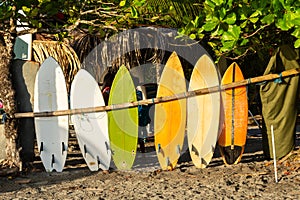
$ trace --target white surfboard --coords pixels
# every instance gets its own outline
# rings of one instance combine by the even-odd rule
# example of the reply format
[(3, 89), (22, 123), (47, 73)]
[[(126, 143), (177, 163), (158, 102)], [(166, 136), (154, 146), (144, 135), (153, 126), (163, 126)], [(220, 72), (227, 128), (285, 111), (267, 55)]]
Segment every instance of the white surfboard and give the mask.
[[(68, 116), (55, 116), (51, 117), (34, 117), (38, 149), (40, 153), (40, 157), (47, 172), (55, 171), (60, 172), (63, 170), (67, 155), (68, 141)], [(39, 112), (63, 110), (68, 110), (68, 99), (65, 78), (61, 68), (54, 58), (48, 57), (42, 64), (36, 76), (34, 92), (34, 112)]]
[[(97, 171), (99, 168), (103, 170), (108, 170), (110, 165), (111, 158), (111, 154), (109, 138), (108, 133), (108, 118), (106, 112), (99, 112), (95, 113), (84, 113), (80, 114), (72, 115), (72, 120), (80, 148), (83, 156), (88, 166), (91, 171)], [(94, 78), (84, 69), (80, 69), (76, 75), (73, 81), (71, 86), (70, 103), (72, 109), (86, 108), (93, 107), (101, 106), (105, 106), (105, 103), (102, 94), (98, 85)]]
[[(188, 98), (187, 127), (187, 131), (188, 143), (191, 157), (193, 162), (197, 168), (204, 168), (208, 165), (212, 158), (215, 148), (220, 130), (221, 110), (221, 96), (220, 92), (215, 92), (204, 95)], [(217, 70), (213, 62), (209, 56), (204, 54), (197, 62), (192, 73), (190, 82), (189, 87), (189, 91), (210, 87), (219, 86), (220, 82)]]

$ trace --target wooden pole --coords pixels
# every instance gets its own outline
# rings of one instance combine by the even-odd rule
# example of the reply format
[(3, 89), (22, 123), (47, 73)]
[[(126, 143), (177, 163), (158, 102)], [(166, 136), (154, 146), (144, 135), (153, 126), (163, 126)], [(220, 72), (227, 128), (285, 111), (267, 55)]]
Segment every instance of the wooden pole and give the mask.
[(86, 113), (100, 112), (116, 110), (129, 108), (136, 107), (140, 105), (144, 105), (155, 104), (172, 101), (187, 98), (221, 91), (251, 84), (264, 82), (265, 81), (269, 81), (280, 78), (296, 75), (300, 74), (300, 69), (290, 69), (292, 70), (283, 71), (280, 75), (276, 74), (270, 74), (247, 79), (227, 84), (223, 85), (206, 88), (203, 88), (196, 90), (186, 92), (169, 96), (160, 97), (132, 102), (125, 103), (106, 106), (92, 107), (77, 109), (61, 110), (57, 111), (39, 112), (16, 113), (10, 118), (15, 118), (38, 117), (43, 117), (58, 116), (79, 114)]
[(273, 125), (271, 125), (271, 132), (272, 146), (273, 154), (274, 168), (275, 182), (278, 183), (277, 170), (276, 154), (275, 147), (275, 138), (273, 129)]

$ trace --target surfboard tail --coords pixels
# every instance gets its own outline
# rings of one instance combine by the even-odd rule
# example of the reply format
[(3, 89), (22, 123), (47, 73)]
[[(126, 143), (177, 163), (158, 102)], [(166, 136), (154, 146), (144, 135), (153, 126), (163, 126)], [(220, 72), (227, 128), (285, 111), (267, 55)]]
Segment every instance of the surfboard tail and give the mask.
[(244, 150), (244, 146), (239, 146), (233, 145), (235, 146), (228, 146), (224, 147), (220, 146), (220, 150), (223, 160), (226, 165), (238, 164), (240, 161), (242, 157)]

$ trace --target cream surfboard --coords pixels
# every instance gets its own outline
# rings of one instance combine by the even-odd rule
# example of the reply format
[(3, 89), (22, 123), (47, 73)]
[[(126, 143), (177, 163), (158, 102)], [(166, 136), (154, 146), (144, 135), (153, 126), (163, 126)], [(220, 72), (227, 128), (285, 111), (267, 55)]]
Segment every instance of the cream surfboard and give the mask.
[[(68, 116), (54, 116), (52, 117), (35, 117), (35, 126), (38, 149), (40, 153), (40, 157), (47, 172), (55, 171), (60, 172), (63, 170), (66, 159), (68, 146)], [(68, 98), (65, 79), (63, 72), (60, 66), (53, 57), (48, 57), (42, 64), (36, 76), (34, 91), (34, 112), (44, 112), (48, 111), (50, 112), (60, 110), (68, 110)]]
[[(188, 98), (187, 103), (188, 108), (187, 117), (187, 132), (188, 144), (191, 157), (194, 164), (197, 168), (205, 168), (210, 162), (213, 156), (219, 133), (220, 128), (219, 124), (221, 109), (221, 96), (220, 92), (215, 92), (204, 95)], [(190, 81), (189, 86), (189, 91), (196, 90), (203, 88), (218, 86), (220, 85), (220, 81), (218, 72), (214, 63), (209, 56), (204, 54), (197, 62), (193, 70)]]
[[(84, 113), (72, 115), (72, 120), (76, 134), (77, 139), (83, 156), (88, 166), (91, 171), (97, 171), (99, 168), (103, 170), (108, 170), (110, 165), (111, 157), (111, 153), (109, 141), (108, 130), (108, 121), (107, 112), (97, 112), (93, 113)], [(80, 69), (75, 76), (71, 86), (70, 101), (70, 105), (71, 109), (89, 108), (90, 107), (105, 106), (104, 100), (102, 94), (98, 85), (94, 78), (84, 69)]]
[[(186, 99), (182, 99), (158, 104), (155, 105), (154, 128), (154, 133), (155, 145), (156, 151), (160, 165), (163, 170), (171, 170), (175, 168), (181, 152), (184, 140), (186, 121)], [(180, 93), (186, 92), (186, 86), (185, 79), (182, 67), (179, 58), (174, 51), (169, 58), (163, 71), (161, 77), (158, 87), (157, 96), (158, 98), (161, 97), (173, 95)]]

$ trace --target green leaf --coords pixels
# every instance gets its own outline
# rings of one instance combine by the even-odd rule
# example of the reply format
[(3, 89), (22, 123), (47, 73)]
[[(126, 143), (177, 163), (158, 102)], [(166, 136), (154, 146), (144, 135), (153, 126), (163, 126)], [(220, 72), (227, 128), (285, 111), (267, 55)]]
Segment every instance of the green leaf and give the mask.
[(199, 25), (199, 16), (196, 16), (195, 20), (191, 21), (195, 28), (197, 28)]
[(297, 39), (295, 42), (294, 46), (295, 48), (299, 48), (300, 46), (300, 39)]
[(236, 40), (239, 39), (240, 34), (241, 30), (241, 28), (239, 26), (235, 25), (232, 27), (232, 31), (231, 29), (228, 30), (233, 32), (232, 33), (233, 36)]
[(249, 19), (251, 23), (256, 23), (259, 19), (258, 15), (259, 16), (260, 15), (260, 11), (256, 11), (250, 15)]
[(208, 42), (208, 46), (209, 45), (213, 48), (217, 47), (217, 44), (213, 42)]
[(247, 20), (248, 18), (245, 14), (241, 14), (240, 20)]
[(214, 30), (217, 25), (219, 24), (219, 20), (215, 17), (213, 17), (213, 19), (209, 21), (206, 22), (203, 27), (205, 31), (210, 31)]
[(276, 26), (282, 30), (284, 30), (284, 31), (289, 29), (288, 26), (287, 28), (283, 19), (278, 19), (277, 24), (276, 22)]
[(260, 18), (250, 18), (250, 20), (252, 23), (256, 23), (259, 19)]
[(246, 20), (241, 24), (240, 25), (241, 28), (245, 28), (247, 24), (248, 20)]
[(246, 45), (249, 41), (249, 39), (243, 39), (241, 43), (239, 44), (242, 46)]
[(146, 1), (147, 0), (140, 0), (138, 1), (134, 1), (134, 5), (140, 7), (144, 5)]
[(224, 21), (228, 24), (231, 25), (235, 23), (236, 21), (236, 14), (234, 13), (230, 13), (226, 18)]
[(222, 46), (220, 50), (222, 52), (224, 52), (229, 51), (233, 49), (235, 42), (233, 41), (222, 41), (223, 48)]
[(219, 16), (221, 17), (218, 17), (222, 20), (226, 15), (226, 10), (223, 6), (222, 8), (220, 8), (219, 12)]
[(297, 38), (300, 38), (300, 27), (296, 29), (295, 29), (293, 33), (290, 35), (292, 35)]
[(93, 26), (89, 26), (88, 29), (88, 31), (91, 35), (93, 33), (94, 27)]
[(296, 26), (300, 26), (300, 14), (299, 16), (294, 18), (292, 21), (292, 23)]
[(138, 13), (137, 9), (133, 6), (131, 6), (131, 14), (133, 18), (138, 18)]
[(215, 3), (211, 0), (205, 0), (205, 4), (207, 4), (210, 8), (214, 9), (212, 8), (215, 8)]
[(275, 15), (273, 14), (269, 14), (267, 15), (261, 19), (261, 22), (265, 24), (270, 24), (274, 22)]
[(126, 5), (126, 0), (122, 0), (122, 1), (118, 4), (122, 7)]
[(231, 8), (232, 6), (232, 4), (233, 0), (228, 0), (227, 3), (228, 7)]
[(233, 40), (234, 40), (234, 38), (230, 32), (224, 32), (222, 36), (222, 38), (224, 41)]
[(250, 18), (252, 18), (256, 17), (260, 15), (260, 11), (256, 11), (250, 15)]
[(290, 29), (295, 25), (292, 23), (291, 16), (289, 13), (286, 13), (283, 17), (282, 19), (278, 19), (277, 23), (276, 24), (277, 27), (284, 31), (286, 31)]
[(205, 23), (204, 27), (203, 25), (204, 30), (209, 32), (210, 31), (214, 30), (215, 28), (218, 24), (219, 23), (212, 22), (209, 22)]
[(194, 34), (192, 34), (188, 37), (191, 37), (189, 38), (193, 40), (196, 39), (196, 35)]
[(31, 9), (25, 6), (22, 6), (22, 10), (26, 13), (29, 13)]
[(31, 23), (33, 26), (37, 28), (41, 28), (42, 26), (41, 22), (40, 22), (37, 20), (32, 20)]
[(222, 4), (223, 4), (224, 1), (222, 0), (213, 0), (211, 1), (215, 3), (215, 5), (220, 6)]
[(272, 6), (274, 10), (274, 12), (278, 12), (279, 11), (282, 9), (281, 3), (277, 0), (273, 0), (272, 2)]
[(39, 11), (39, 9), (38, 8), (34, 8), (31, 12), (31, 16), (32, 16), (34, 17), (38, 15)]

